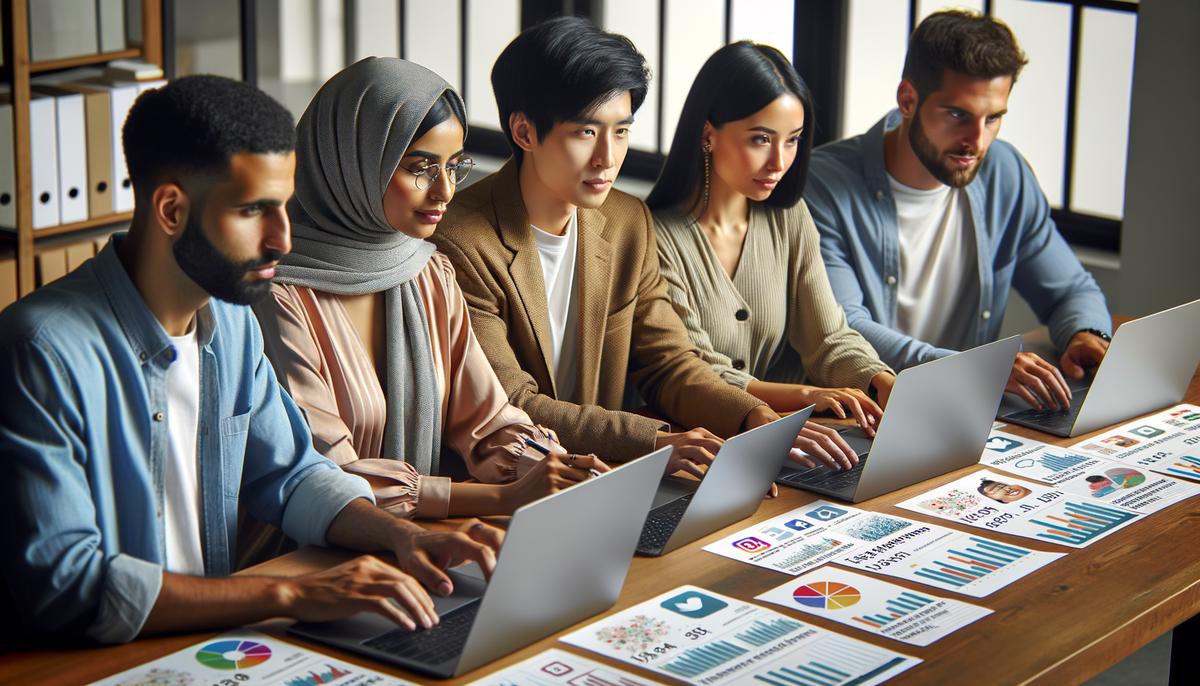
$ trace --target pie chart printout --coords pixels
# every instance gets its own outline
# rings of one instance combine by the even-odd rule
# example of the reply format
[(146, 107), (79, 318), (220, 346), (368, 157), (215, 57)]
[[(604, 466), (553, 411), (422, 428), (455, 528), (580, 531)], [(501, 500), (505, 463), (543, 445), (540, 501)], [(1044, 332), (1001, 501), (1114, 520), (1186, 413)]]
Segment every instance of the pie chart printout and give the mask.
[(834, 610), (850, 607), (858, 603), (861, 598), (860, 592), (854, 587), (836, 582), (813, 582), (797, 587), (793, 592), (793, 597), (796, 602), (802, 605), (827, 610)]

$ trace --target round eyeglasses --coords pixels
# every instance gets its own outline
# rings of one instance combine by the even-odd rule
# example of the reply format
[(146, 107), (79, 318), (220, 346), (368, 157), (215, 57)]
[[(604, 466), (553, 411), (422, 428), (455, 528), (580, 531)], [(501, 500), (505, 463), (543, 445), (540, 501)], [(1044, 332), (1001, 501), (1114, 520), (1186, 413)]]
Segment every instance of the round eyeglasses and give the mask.
[(447, 172), (452, 185), (458, 185), (469, 175), (475, 164), (473, 159), (468, 157), (460, 159), (456, 162), (441, 165), (434, 163), (421, 162), (407, 169), (414, 177), (414, 187), (418, 190), (426, 190), (438, 179), (443, 170)]

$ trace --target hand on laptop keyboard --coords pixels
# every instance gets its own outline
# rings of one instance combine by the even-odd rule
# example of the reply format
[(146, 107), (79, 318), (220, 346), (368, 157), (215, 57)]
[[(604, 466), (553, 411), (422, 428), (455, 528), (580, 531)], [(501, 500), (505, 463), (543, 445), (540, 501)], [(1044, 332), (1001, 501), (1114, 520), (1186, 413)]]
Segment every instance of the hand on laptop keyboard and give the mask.
[(1018, 396), (1037, 409), (1066, 409), (1070, 404), (1072, 394), (1060, 371), (1051, 364), (1035, 353), (1021, 351), (1017, 356), (1005, 390)]
[(856, 453), (836, 430), (810, 421), (802, 429), (789, 456), (792, 461), (811, 468), (821, 463), (835, 470), (848, 470), (858, 463), (858, 458)]
[(417, 580), (393, 566), (375, 557), (367, 555), (359, 557), (329, 569), (317, 573), (269, 581), (278, 588), (277, 597), (280, 604), (278, 615), (292, 617), (302, 621), (318, 622), (345, 618), (361, 612), (375, 612), (411, 631), (419, 626), (429, 628), (437, 624), (438, 618), (431, 598)]

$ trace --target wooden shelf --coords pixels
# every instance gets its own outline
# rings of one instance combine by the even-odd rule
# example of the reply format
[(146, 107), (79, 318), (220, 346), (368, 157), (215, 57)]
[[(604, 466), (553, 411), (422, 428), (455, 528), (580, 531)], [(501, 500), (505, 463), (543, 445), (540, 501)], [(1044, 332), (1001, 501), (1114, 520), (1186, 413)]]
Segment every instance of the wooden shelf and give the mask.
[(99, 227), (130, 222), (133, 217), (133, 212), (124, 212), (93, 218), (79, 222), (34, 230), (34, 240), (77, 232)]
[(29, 63), (29, 73), (39, 73), (75, 67), (103, 64), (111, 60), (137, 58), (141, 57), (143, 51), (139, 48), (130, 48), (124, 50), (90, 54), (58, 59), (35, 61)]

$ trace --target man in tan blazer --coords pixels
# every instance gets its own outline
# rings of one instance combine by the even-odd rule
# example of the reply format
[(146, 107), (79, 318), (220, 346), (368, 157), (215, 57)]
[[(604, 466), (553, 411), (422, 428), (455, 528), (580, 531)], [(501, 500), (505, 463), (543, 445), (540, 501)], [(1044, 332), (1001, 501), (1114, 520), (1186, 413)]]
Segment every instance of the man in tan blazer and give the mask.
[[(651, 216), (642, 201), (610, 188), (627, 153), (629, 128), (647, 90), (648, 75), (643, 58), (626, 38), (603, 32), (586, 20), (568, 16), (522, 32), (501, 54), (491, 74), (503, 126), (513, 145), (514, 157), (499, 171), (457, 194), (432, 239), (451, 260), (471, 310), (472, 325), (512, 403), (558, 434), (566, 446), (617, 461), (631, 459), (668, 444), (676, 447), (670, 471), (684, 470), (699, 475), (726, 437), (778, 418), (763, 402), (722, 380), (698, 355), (668, 298), (665, 282), (660, 276)], [(800, 451), (848, 468), (853, 453), (834, 432), (813, 425), (797, 439)], [(666, 422), (621, 410), (627, 379), (635, 384), (652, 411), (691, 430), (673, 434)]]

